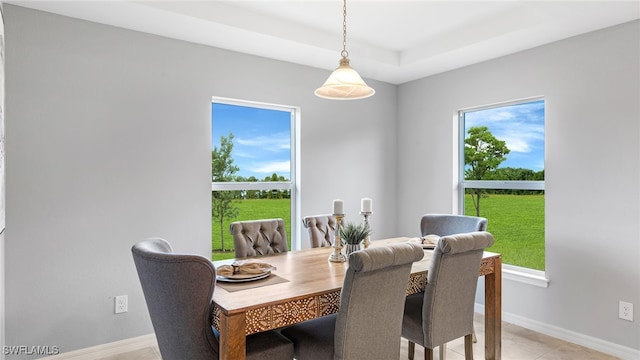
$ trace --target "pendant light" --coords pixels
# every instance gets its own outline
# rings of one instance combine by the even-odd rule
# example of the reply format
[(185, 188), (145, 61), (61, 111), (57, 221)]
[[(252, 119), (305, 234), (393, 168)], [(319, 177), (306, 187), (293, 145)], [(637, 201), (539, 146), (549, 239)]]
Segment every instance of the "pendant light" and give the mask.
[(349, 64), (348, 53), (346, 49), (346, 0), (343, 0), (343, 48), (341, 54), (342, 57), (339, 62), (339, 65), (320, 88), (315, 90), (315, 95), (322, 98), (337, 100), (350, 100), (367, 98), (375, 94), (375, 90), (367, 85), (360, 76)]

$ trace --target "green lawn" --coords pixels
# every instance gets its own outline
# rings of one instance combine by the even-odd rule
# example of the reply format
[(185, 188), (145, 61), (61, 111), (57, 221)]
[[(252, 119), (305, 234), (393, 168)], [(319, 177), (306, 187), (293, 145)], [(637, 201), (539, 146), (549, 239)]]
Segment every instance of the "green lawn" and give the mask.
[(233, 243), (233, 239), (229, 231), (230, 223), (234, 221), (263, 219), (272, 218), (284, 218), (289, 248), (291, 248), (290, 203), (290, 199), (252, 199), (237, 201), (236, 203), (239, 209), (239, 216), (234, 219), (225, 219), (222, 228), (222, 233), (224, 237), (224, 246), (225, 252), (221, 251), (222, 248), (220, 239), (221, 235), (220, 222), (216, 219), (212, 219), (212, 260), (226, 259), (235, 257), (233, 251), (234, 247)]
[[(544, 195), (501, 195), (491, 194), (481, 200), (481, 216), (488, 219), (488, 226), (487, 230), (493, 234), (496, 241), (494, 245), (486, 250), (502, 254), (503, 263), (515, 265), (544, 271), (545, 267), (544, 214)], [(471, 199), (468, 194), (465, 200), (465, 215), (475, 215)]]
[[(489, 195), (481, 200), (481, 215), (489, 220), (488, 231), (492, 233), (496, 240), (495, 244), (487, 250), (503, 254), (503, 263), (541, 270), (545, 270), (544, 215), (544, 195)], [(237, 203), (240, 210), (238, 219), (226, 219), (223, 225), (224, 245), (225, 252), (221, 252), (220, 225), (216, 220), (212, 220), (212, 260), (234, 258), (233, 240), (229, 231), (230, 222), (238, 220), (248, 220), (266, 218), (281, 218), (285, 219), (289, 248), (291, 243), (290, 220), (290, 199), (262, 199), (258, 200), (242, 200)], [(475, 215), (471, 199), (467, 196), (465, 213), (469, 215)]]

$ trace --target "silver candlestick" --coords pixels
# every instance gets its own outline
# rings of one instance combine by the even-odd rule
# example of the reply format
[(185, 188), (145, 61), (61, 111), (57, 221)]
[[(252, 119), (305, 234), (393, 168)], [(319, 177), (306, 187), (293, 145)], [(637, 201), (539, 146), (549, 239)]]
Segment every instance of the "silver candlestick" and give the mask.
[(344, 254), (342, 254), (342, 241), (340, 235), (340, 231), (342, 224), (342, 220), (345, 215), (343, 214), (332, 214), (336, 219), (337, 226), (336, 227), (336, 233), (335, 240), (333, 246), (333, 251), (329, 257), (329, 261), (334, 262), (345, 262), (346, 258)]
[[(367, 212), (361, 211), (360, 214), (363, 215), (364, 219), (363, 224), (364, 222), (365, 227), (369, 228), (369, 221), (368, 219), (371, 214), (372, 216), (372, 212)], [(364, 247), (367, 248), (369, 247), (370, 243), (370, 235), (366, 235), (368, 236), (364, 239)]]

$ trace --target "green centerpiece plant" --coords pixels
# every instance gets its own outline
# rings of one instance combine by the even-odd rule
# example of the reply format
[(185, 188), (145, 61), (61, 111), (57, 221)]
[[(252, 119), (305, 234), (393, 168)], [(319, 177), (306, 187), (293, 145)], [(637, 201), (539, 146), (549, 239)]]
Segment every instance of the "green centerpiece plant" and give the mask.
[(371, 229), (367, 225), (363, 224), (357, 224), (349, 222), (340, 227), (340, 236), (342, 241), (346, 244), (345, 249), (347, 256), (354, 251), (360, 250), (362, 245), (362, 241), (371, 234)]

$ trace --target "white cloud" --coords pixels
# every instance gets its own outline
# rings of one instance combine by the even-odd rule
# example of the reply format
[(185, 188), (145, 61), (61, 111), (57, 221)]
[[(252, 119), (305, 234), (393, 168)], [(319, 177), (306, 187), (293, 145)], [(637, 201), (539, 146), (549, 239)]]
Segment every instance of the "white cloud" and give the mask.
[(254, 159), (259, 157), (257, 153), (254, 151), (245, 151), (234, 149), (233, 152), (234, 159), (235, 158)]
[(238, 151), (237, 154), (251, 153), (253, 151), (257, 150), (262, 151), (277, 152), (285, 150), (290, 150), (290, 137), (288, 133), (278, 133), (268, 136), (244, 137), (235, 139), (235, 144), (239, 147), (245, 147), (255, 149), (253, 150)]
[(515, 116), (512, 112), (508, 111), (498, 111), (491, 114), (490, 115), (487, 120), (490, 122), (493, 121), (501, 121), (510, 120), (514, 118), (515, 118)]
[(526, 140), (519, 138), (513, 138), (509, 139), (506, 139), (506, 144), (508, 149), (512, 152), (516, 152), (527, 153), (531, 151), (531, 147), (529, 145)]
[(512, 127), (508, 129), (501, 129), (493, 134), (497, 138), (506, 142), (508, 148), (513, 152), (527, 153), (533, 151), (533, 147), (543, 143), (544, 139), (544, 130), (542, 126), (535, 124), (521, 123), (514, 128)]
[(289, 173), (290, 169), (290, 160), (284, 161), (275, 161), (267, 162), (259, 164), (252, 166), (248, 169), (250, 172), (261, 173), (269, 175), (275, 173)]

